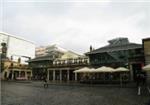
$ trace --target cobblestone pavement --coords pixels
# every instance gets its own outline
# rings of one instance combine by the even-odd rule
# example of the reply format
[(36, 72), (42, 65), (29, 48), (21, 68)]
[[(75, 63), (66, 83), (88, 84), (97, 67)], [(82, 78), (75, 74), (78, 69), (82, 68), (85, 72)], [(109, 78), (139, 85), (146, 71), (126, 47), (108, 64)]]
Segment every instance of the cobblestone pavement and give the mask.
[(39, 83), (25, 83), (7, 82), (2, 82), (1, 85), (1, 97), (2, 95), (1, 101), (1, 105), (150, 105), (150, 96), (147, 92), (146, 90), (143, 90), (141, 96), (137, 96), (137, 89), (135, 88), (125, 88), (106, 86), (79, 86), (51, 85), (50, 84), (48, 88), (43, 88), (43, 85)]

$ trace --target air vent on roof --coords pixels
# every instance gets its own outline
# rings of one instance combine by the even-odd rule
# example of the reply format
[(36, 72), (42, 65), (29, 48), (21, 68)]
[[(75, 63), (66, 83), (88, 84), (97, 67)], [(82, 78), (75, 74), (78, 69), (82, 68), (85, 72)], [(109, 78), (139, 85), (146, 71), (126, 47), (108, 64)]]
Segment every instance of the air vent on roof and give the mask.
[(116, 38), (108, 41), (110, 45), (113, 45), (111, 46), (116, 45), (122, 45), (130, 43), (129, 42), (128, 38)]

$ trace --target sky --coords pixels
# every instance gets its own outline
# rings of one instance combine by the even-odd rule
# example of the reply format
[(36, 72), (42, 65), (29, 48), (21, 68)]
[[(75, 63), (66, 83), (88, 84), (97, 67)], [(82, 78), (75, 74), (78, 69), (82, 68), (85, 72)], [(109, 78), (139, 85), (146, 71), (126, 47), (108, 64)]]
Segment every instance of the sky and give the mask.
[(145, 38), (150, 37), (150, 0), (0, 0), (0, 31), (4, 32), (27, 39), (34, 42), (36, 46), (56, 44), (64, 48), (81, 54), (89, 51), (90, 44), (96, 49), (100, 47), (104, 46), (108, 44), (108, 40), (118, 37), (128, 37), (130, 42), (138, 43), (142, 43), (142, 39)]

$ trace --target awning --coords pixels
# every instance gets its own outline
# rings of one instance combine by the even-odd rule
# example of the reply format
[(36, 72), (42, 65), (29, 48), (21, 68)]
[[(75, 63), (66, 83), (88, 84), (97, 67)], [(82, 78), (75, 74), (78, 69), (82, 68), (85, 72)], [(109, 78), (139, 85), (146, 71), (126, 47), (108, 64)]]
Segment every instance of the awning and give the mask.
[(144, 71), (150, 71), (150, 64), (147, 65), (142, 68)]
[(101, 67), (96, 69), (91, 72), (95, 73), (106, 72), (115, 72), (115, 69), (114, 69), (110, 67), (103, 66)]
[(80, 69), (74, 71), (74, 73), (89, 73), (94, 69), (91, 69), (87, 67), (84, 67)]
[(115, 69), (115, 72), (128, 72), (130, 70), (124, 67), (117, 67), (119, 68)]

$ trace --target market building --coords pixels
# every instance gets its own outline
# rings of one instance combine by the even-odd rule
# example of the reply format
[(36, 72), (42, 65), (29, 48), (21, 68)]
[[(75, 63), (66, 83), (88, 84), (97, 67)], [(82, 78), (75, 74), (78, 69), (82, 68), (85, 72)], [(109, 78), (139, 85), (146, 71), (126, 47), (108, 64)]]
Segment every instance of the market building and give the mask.
[(28, 66), (27, 64), (21, 64), (20, 62), (16, 62), (8, 59), (5, 59), (4, 63), (3, 61), (3, 66), (5, 69), (2, 73), (2, 79), (7, 80), (31, 80), (32, 75), (32, 71)]
[(91, 51), (85, 54), (89, 57), (89, 59), (90, 65), (95, 68), (101, 67), (102, 66), (106, 66), (115, 68), (120, 67), (125, 67), (129, 69), (130, 69), (130, 78), (131, 80), (135, 80), (136, 78), (136, 73), (141, 71), (143, 66), (144, 66), (144, 55), (143, 51), (142, 44), (138, 44), (129, 42), (128, 38), (114, 38), (116, 39), (108, 40), (109, 44), (103, 47), (93, 50), (90, 47)]
[(80, 68), (89, 66), (89, 61), (87, 57), (85, 56), (78, 55), (74, 53), (69, 51), (70, 52), (65, 53), (62, 57), (54, 60), (53, 63), (48, 70), (48, 80), (55, 80), (66, 81), (70, 81), (79, 80), (77, 79), (81, 77), (76, 75), (79, 75), (75, 73), (74, 72), (74, 71), (80, 69)]
[(52, 46), (47, 46), (46, 51), (47, 54), (44, 56), (37, 57), (33, 59), (29, 60), (29, 64), (32, 69), (33, 73), (33, 79), (38, 80), (42, 80), (45, 75), (46, 75), (47, 79), (55, 81), (55, 80), (60, 81), (75, 80), (75, 74), (72, 72), (75, 70), (88, 65), (88, 58), (86, 56), (80, 55), (71, 51), (69, 51), (60, 47), (56, 45), (50, 45)]
[(35, 44), (32, 42), (22, 38), (12, 35), (11, 35), (7, 33), (1, 32), (0, 35), (0, 50), (1, 66), (1, 71), (2, 79), (17, 79), (21, 78), (28, 79), (27, 77), (32, 76), (31, 69), (29, 69), (28, 65), (27, 60), (31, 59), (35, 57)]

